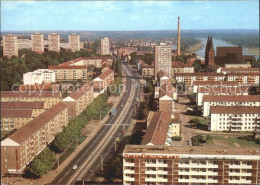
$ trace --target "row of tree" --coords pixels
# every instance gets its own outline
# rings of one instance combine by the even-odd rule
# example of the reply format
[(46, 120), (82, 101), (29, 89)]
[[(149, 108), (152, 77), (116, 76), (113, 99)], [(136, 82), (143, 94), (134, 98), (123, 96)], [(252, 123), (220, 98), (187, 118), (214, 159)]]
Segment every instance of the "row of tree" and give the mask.
[(99, 112), (100, 112), (105, 103), (107, 102), (108, 98), (106, 94), (102, 94), (95, 98), (94, 100), (82, 113), (71, 121), (68, 126), (65, 127), (61, 132), (57, 134), (54, 140), (51, 144), (50, 146), (45, 149), (38, 155), (36, 157), (32, 162), (29, 168), (29, 170), (33, 176), (38, 177), (40, 177), (48, 172), (53, 166), (56, 162), (55, 154), (53, 153), (60, 153), (67, 149), (69, 145), (79, 137), (82, 131), (82, 130), (93, 117)]
[(137, 52), (134, 52), (130, 54), (130, 56), (131, 58), (129, 62), (131, 63), (129, 64), (135, 65), (136, 62), (139, 58), (139, 60), (143, 60), (146, 64), (151, 65), (154, 60), (154, 55), (149, 53), (147, 53), (144, 55), (137, 55)]

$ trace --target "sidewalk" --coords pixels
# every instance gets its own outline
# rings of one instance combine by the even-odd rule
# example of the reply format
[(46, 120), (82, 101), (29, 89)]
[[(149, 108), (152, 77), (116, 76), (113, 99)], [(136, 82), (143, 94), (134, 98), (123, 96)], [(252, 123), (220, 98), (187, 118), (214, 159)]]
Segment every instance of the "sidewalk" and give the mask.
[[(82, 133), (86, 133), (87, 138), (80, 144), (77, 148), (59, 167), (59, 172), (61, 172), (72, 160), (72, 159), (76, 157), (77, 153), (81, 151), (84, 146), (86, 146), (94, 135), (101, 129), (104, 124), (109, 118), (109, 114), (107, 114), (101, 122), (96, 120), (91, 120), (86, 126), (83, 130)], [(24, 185), (42, 185), (50, 183), (59, 173), (55, 170), (51, 170), (41, 178), (39, 179), (34, 180), (22, 178), (22, 181), (17, 181), (18, 177), (9, 177), (8, 180), (9, 183), (12, 182), (11, 184)], [(108, 102), (109, 102), (113, 103), (113, 108), (117, 106), (117, 105), (122, 98), (123, 95), (125, 91), (125, 85), (119, 97), (109, 97)], [(124, 77), (121, 82), (126, 85), (126, 81)], [(7, 181), (5, 177), (3, 182)], [(90, 130), (91, 134), (87, 134)]]

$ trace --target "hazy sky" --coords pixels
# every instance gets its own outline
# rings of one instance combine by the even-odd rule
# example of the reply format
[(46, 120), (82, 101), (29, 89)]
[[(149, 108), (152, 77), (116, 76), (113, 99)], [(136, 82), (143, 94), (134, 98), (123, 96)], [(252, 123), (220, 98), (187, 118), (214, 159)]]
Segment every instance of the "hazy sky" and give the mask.
[(177, 24), (177, 17), (181, 16), (181, 29), (259, 29), (259, 2), (257, 1), (187, 1), (183, 2), (179, 1), (119, 1), (92, 1), (88, 2), (84, 1), (26, 1), (5, 1), (1, 3), (1, 31), (7, 31), (38, 30), (168, 30), (172, 29), (176, 30)]

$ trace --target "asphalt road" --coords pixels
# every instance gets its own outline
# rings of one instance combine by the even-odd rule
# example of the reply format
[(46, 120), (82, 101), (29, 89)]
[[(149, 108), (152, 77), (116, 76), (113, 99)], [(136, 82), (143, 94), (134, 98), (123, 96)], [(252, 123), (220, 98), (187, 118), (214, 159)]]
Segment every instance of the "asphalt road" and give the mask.
[[(131, 123), (131, 119), (132, 111), (134, 110), (133, 106), (136, 98), (140, 92), (137, 87), (133, 86), (135, 82), (135, 78), (132, 73), (130, 68), (125, 63), (121, 63), (126, 74), (126, 89), (127, 93), (124, 94), (117, 107), (117, 111), (115, 115), (110, 117), (105, 123), (100, 130), (90, 141), (76, 156), (69, 164), (69, 165), (65, 168), (60, 173), (51, 183), (56, 185), (61, 184), (74, 184), (76, 181), (84, 179), (85, 180), (91, 179), (94, 172), (97, 168), (100, 164), (100, 156), (105, 157), (109, 154), (110, 149), (114, 147), (115, 140), (118, 136), (120, 138), (124, 135), (119, 131), (123, 128), (128, 126), (126, 125)], [(71, 169), (73, 165), (77, 165), (79, 167), (75, 170)], [(90, 173), (91, 169), (94, 171)]]

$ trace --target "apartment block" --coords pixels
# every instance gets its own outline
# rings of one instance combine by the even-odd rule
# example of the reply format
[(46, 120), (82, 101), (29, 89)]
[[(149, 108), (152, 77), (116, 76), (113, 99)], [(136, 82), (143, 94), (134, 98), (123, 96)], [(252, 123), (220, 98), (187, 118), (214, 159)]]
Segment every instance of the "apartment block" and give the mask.
[(168, 46), (162, 43), (158, 46), (155, 46), (155, 71), (154, 69), (155, 74), (155, 78), (157, 78), (156, 74), (161, 70), (165, 71), (167, 73), (167, 77), (170, 78), (172, 77), (172, 46)]
[(260, 73), (258, 72), (252, 73), (254, 72), (249, 72), (251, 73), (228, 73), (227, 76), (227, 81), (234, 81), (244, 84), (259, 84), (259, 77)]
[(193, 82), (192, 91), (193, 93), (197, 93), (198, 92), (198, 88), (205, 87), (205, 88), (207, 87), (211, 88), (212, 87), (238, 87), (243, 85), (238, 82), (234, 81), (195, 81)]
[(109, 39), (110, 38), (106, 37), (102, 39), (101, 40), (101, 55), (109, 55), (110, 53)]
[(32, 91), (30, 92), (39, 91), (59, 91), (59, 84), (41, 84), (27, 85), (21, 84), (19, 87), (19, 91)]
[(23, 126), (15, 132), (1, 142), (1, 175), (8, 174), (21, 174), (27, 165), (48, 145), (54, 138), (57, 133), (62, 131), (62, 130), (68, 123), (68, 108), (66, 104), (62, 102), (60, 102), (49, 109), (34, 119)]
[(32, 34), (31, 37), (32, 47), (32, 51), (39, 53), (44, 53), (44, 35), (40, 33), (34, 33), (36, 34)]
[(154, 63), (151, 65), (146, 64), (145, 62), (141, 60), (140, 63), (140, 68), (139, 70), (143, 78), (144, 77), (154, 77), (155, 73), (154, 75)]
[(246, 106), (236, 106), (235, 108), (231, 106), (218, 106), (214, 107), (210, 107), (210, 119), (211, 120), (210, 125), (210, 130), (213, 131), (253, 131), (255, 130), (257, 125), (257, 121), (260, 117), (260, 112), (259, 114), (260, 107)]
[(150, 112), (147, 119), (147, 129), (142, 141), (141, 145), (165, 145), (166, 142), (168, 129), (171, 122), (171, 115), (168, 113), (160, 111), (161, 112), (156, 112), (150, 111)]
[(31, 49), (32, 47), (32, 43), (30, 39), (17, 39), (18, 49)]
[(173, 116), (174, 107), (173, 92), (173, 86), (171, 84), (165, 83), (164, 84), (160, 86), (159, 93), (159, 105), (158, 110), (161, 111), (168, 113), (172, 116)]
[(48, 35), (48, 39), (49, 43), (48, 50), (51, 51), (59, 52), (60, 50), (60, 35), (56, 33), (53, 33)]
[(179, 61), (174, 61), (176, 62), (172, 62), (172, 76), (175, 77), (173, 76), (177, 73), (194, 73), (194, 68), (193, 66), (189, 64), (185, 64)]
[(23, 75), (23, 81), (24, 85), (28, 85), (43, 84), (48, 84), (55, 83), (55, 72), (51, 70), (45, 69), (37, 69), (32, 72), (28, 72), (24, 74)]
[(78, 66), (82, 65), (89, 66), (95, 66), (97, 68), (101, 68), (102, 66), (102, 64), (106, 63), (110, 66), (112, 65), (113, 61), (113, 60), (112, 56), (105, 56), (101, 57), (97, 56), (99, 57), (82, 57), (69, 61), (63, 63), (58, 66), (71, 66), (75, 65)]
[(26, 92), (20, 91), (1, 91), (1, 102), (44, 102), (45, 104), (45, 108), (49, 108), (58, 103), (61, 101), (61, 96), (62, 98), (61, 92), (57, 91), (39, 91), (35, 92), (27, 91)]
[(18, 56), (18, 49), (17, 36), (16, 36), (12, 34), (8, 34), (8, 35), (3, 36), (3, 56), (8, 56), (6, 57), (11, 58), (13, 56)]
[(196, 98), (197, 106), (202, 106), (203, 102), (203, 97), (206, 95), (240, 95), (248, 95), (248, 87), (240, 87), (242, 86), (232, 87), (219, 86), (217, 87), (212, 86), (210, 87), (202, 87), (198, 88), (198, 93), (196, 94)]
[(158, 81), (160, 85), (162, 85), (166, 83), (168, 83), (166, 84), (170, 83), (170, 79), (165, 71), (161, 70), (157, 73), (157, 83)]
[[(246, 95), (228, 95), (230, 96), (220, 95), (215, 96), (213, 95), (204, 95), (203, 98), (203, 117), (208, 117), (210, 114), (210, 108), (213, 106), (230, 106), (234, 108), (235, 110), (236, 106), (260, 106), (260, 96)], [(260, 109), (260, 107), (259, 107), (259, 111)]]
[(79, 51), (80, 49), (80, 36), (76, 34), (72, 34), (70, 35), (69, 36), (69, 48), (70, 48), (72, 52)]
[(89, 104), (93, 101), (94, 97), (93, 87), (91, 84), (87, 83), (85, 83), (78, 89), (67, 97), (62, 100), (62, 101), (68, 105), (68, 114), (69, 118), (71, 118), (77, 116), (83, 111), (84, 111)]
[(175, 75), (175, 79), (177, 83), (185, 83), (186, 86), (190, 87), (192, 86), (194, 81), (224, 81), (225, 79), (225, 74), (217, 73), (176, 73)]
[(155, 146), (133, 145), (127, 145), (124, 150), (123, 155), (123, 184), (128, 185), (135, 184), (146, 185), (144, 184), (163, 185), (168, 185), (172, 184), (185, 185), (195, 184), (206, 185), (246, 184), (260, 184), (259, 171), (260, 159), (259, 150), (255, 148), (239, 147), (209, 147), (197, 146), (193, 147), (187, 146)]
[(48, 69), (55, 72), (55, 79), (56, 81), (69, 80), (86, 80), (87, 78), (87, 66), (83, 66), (77, 65), (78, 66), (74, 65), (76, 66), (48, 66)]
[(245, 73), (243, 74), (250, 73), (255, 73), (260, 74), (260, 69), (258, 68), (221, 68), (221, 72), (224, 74), (237, 73)]
[(93, 80), (93, 82), (94, 90), (101, 91), (106, 90), (114, 81), (114, 71), (110, 69), (111, 70), (108, 70), (104, 72)]
[(20, 128), (36, 117), (42, 113), (46, 110), (44, 102), (1, 102), (1, 131), (13, 131), (14, 129), (18, 129)]
[(251, 64), (249, 63), (242, 64), (238, 63), (233, 63), (235, 64), (230, 63), (228, 64), (224, 64), (224, 68), (251, 68)]

